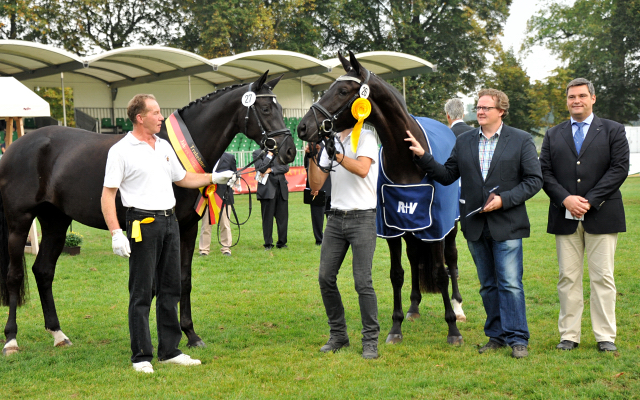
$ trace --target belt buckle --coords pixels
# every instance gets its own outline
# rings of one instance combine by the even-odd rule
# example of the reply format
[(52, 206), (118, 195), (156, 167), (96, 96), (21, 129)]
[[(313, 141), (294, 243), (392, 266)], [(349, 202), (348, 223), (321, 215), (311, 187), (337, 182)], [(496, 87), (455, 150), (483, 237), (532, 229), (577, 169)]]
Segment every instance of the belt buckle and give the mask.
[(173, 210), (163, 210), (162, 212), (165, 217), (167, 217), (171, 215), (171, 211)]

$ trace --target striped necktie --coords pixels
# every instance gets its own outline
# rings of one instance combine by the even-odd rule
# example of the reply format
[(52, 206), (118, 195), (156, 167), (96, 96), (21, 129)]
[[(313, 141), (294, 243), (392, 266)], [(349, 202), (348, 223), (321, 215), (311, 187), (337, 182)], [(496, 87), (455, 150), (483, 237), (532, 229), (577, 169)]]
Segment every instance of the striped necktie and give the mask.
[(578, 155), (580, 153), (581, 147), (584, 140), (584, 134), (582, 128), (587, 123), (583, 122), (574, 122), (573, 124), (577, 126), (577, 130), (574, 135), (574, 141)]

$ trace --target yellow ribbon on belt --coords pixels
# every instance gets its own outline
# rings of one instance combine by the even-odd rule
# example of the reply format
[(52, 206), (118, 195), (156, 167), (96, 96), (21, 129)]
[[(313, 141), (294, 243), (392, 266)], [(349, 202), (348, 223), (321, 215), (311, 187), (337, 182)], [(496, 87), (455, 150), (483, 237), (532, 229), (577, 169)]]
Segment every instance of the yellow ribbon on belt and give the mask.
[(357, 98), (352, 105), (351, 110), (353, 117), (357, 119), (357, 122), (352, 132), (351, 137), (351, 147), (353, 152), (356, 153), (358, 143), (362, 127), (365, 119), (370, 115), (371, 111), (371, 104), (368, 99), (362, 98)]
[(142, 240), (141, 232), (140, 225), (141, 224), (146, 224), (154, 222), (155, 219), (152, 217), (148, 217), (140, 221), (138, 220), (134, 220), (132, 226), (132, 238), (137, 242), (143, 241)]

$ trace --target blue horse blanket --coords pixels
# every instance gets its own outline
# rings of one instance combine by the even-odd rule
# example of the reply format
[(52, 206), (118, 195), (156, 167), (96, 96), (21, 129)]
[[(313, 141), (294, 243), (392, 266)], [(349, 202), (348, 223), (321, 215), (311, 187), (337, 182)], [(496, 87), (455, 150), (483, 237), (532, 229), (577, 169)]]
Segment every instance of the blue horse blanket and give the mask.
[[(426, 175), (419, 184), (402, 185), (393, 183), (385, 174), (382, 158), (383, 148), (380, 148), (379, 169), (377, 188), (377, 211), (376, 220), (377, 236), (384, 238), (391, 238), (400, 236), (408, 231), (422, 241), (435, 241), (442, 240), (454, 227), (455, 221), (459, 219), (459, 207), (460, 189), (458, 180), (449, 186), (440, 185)], [(442, 164), (446, 162), (455, 144), (456, 138), (450, 128), (439, 122), (429, 118), (412, 116), (418, 123), (422, 129), (435, 160)]]

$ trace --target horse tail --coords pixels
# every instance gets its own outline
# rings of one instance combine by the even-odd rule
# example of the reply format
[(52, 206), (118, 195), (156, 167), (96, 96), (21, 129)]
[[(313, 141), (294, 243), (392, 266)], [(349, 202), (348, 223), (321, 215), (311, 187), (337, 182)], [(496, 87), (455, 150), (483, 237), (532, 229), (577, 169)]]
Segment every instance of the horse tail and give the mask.
[(420, 289), (422, 293), (441, 293), (440, 289), (439, 289), (437, 280), (438, 272), (438, 265), (434, 262), (434, 258), (431, 253), (433, 251), (437, 251), (437, 246), (426, 246), (429, 250), (422, 253), (420, 258), (419, 267), (419, 277)]
[(4, 211), (2, 197), (0, 192), (0, 303), (4, 306), (9, 306), (9, 297), (7, 284), (7, 280), (9, 265), (8, 238), (8, 227)]

